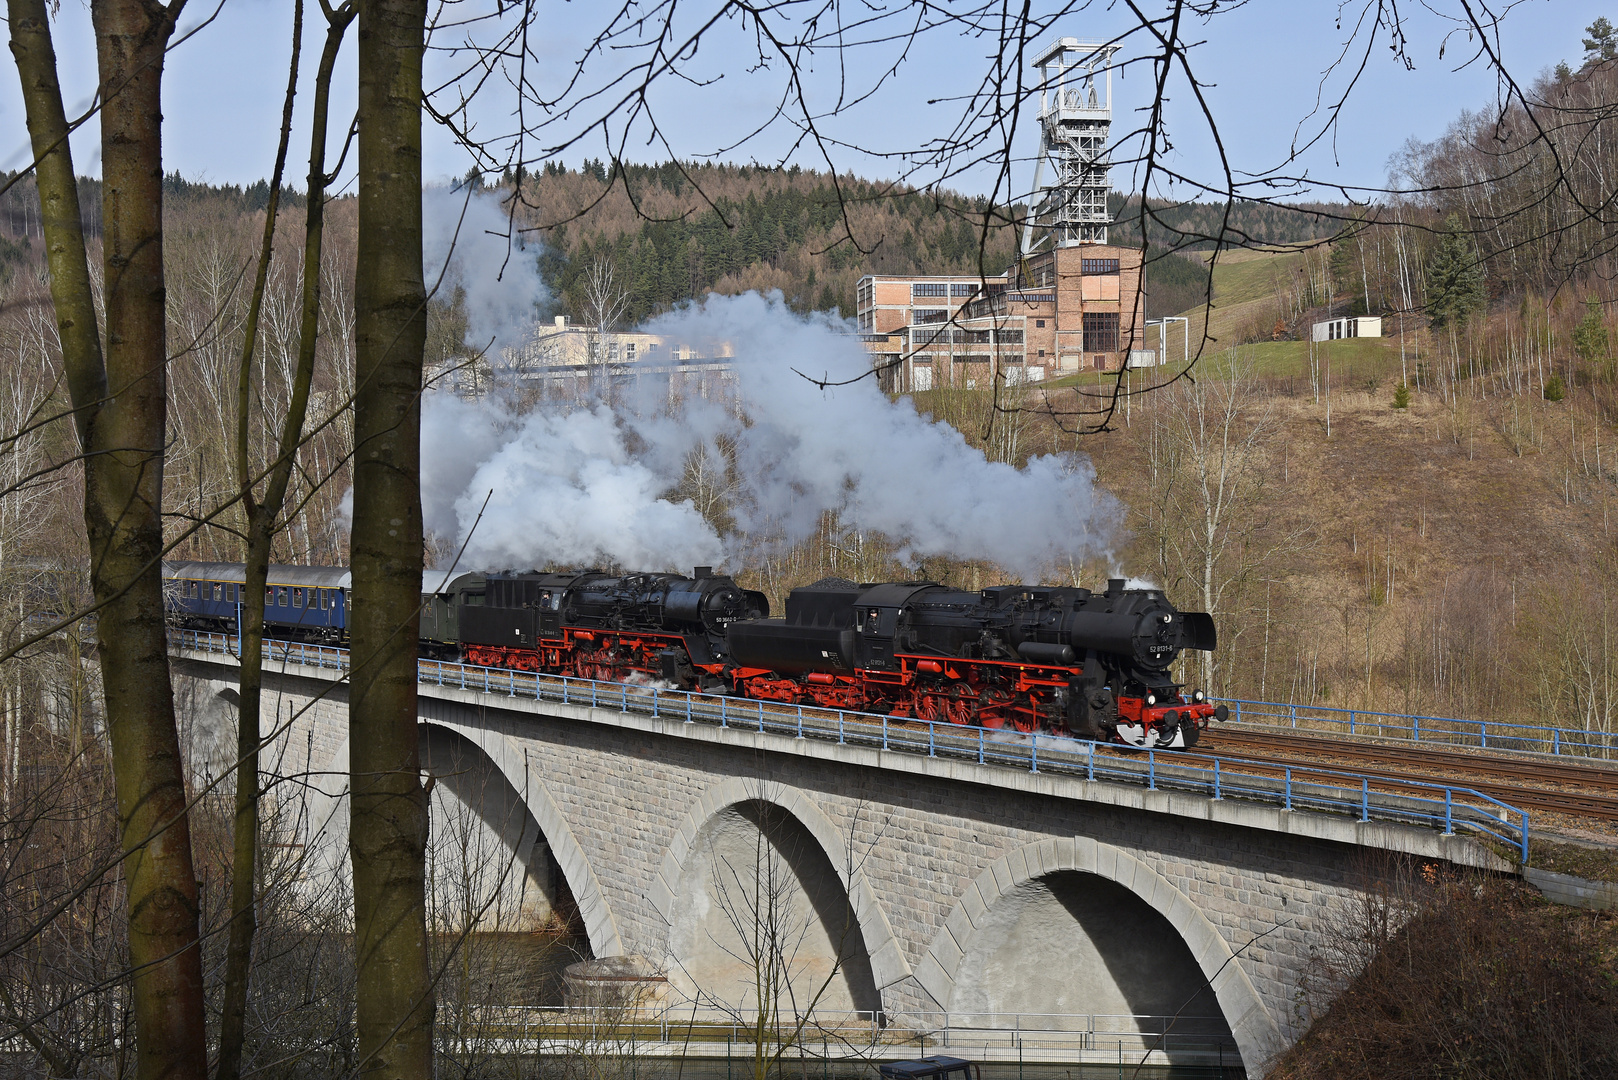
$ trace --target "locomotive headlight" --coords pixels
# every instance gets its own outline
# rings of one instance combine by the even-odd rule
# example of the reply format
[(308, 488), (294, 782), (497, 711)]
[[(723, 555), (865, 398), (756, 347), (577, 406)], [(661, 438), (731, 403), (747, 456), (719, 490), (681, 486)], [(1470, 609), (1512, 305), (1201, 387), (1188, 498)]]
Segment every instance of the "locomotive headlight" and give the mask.
[(1161, 622), (1164, 624), (1168, 624), (1172, 622), (1172, 614), (1166, 613), (1161, 616)]
[(1147, 705), (1152, 706), (1156, 704), (1157, 700), (1154, 694), (1148, 694), (1145, 700)]
[(1193, 693), (1193, 702), (1200, 703), (1204, 701), (1205, 695), (1203, 691), (1198, 690)]

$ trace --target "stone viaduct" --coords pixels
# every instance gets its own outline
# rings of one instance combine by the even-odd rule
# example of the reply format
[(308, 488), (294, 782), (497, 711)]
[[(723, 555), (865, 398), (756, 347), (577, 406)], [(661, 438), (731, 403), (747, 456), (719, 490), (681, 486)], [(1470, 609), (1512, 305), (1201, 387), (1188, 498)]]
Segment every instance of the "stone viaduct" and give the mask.
[[(1428, 830), (864, 747), (648, 718), (618, 711), (422, 685), (420, 704), (425, 769), (433, 775), (435, 868), (485, 871), (490, 881), (458, 895), (490, 895), (507, 919), (538, 920), (563, 893), (577, 906), (594, 957), (637, 957), (667, 976), (672, 990), (746, 1004), (754, 974), (746, 931), (766, 909), (786, 926), (800, 1003), (832, 975), (818, 1009), (882, 1010), (888, 1017), (1026, 1013), (1203, 1016), (1232, 1037), (1253, 1076), (1300, 1033), (1296, 994), (1326, 924), (1361, 903), (1379, 851), (1500, 870), (1511, 868), (1470, 840)], [(266, 716), (294, 717), (277, 752), (281, 774), (308, 773), (314, 796), (300, 816), (313, 862), (340, 876), (346, 861), (346, 695), (329, 670), (289, 666), (266, 677)], [(205, 730), (230, 727), (234, 661), (207, 654), (179, 653), (174, 660), (177, 691)]]

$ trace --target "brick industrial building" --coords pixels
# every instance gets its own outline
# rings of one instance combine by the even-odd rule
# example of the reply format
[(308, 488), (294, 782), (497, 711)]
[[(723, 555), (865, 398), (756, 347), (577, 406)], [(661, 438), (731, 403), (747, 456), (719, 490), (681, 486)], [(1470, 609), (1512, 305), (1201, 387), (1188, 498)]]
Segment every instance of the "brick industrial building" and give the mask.
[(1140, 250), (1107, 244), (1107, 149), (1111, 112), (1110, 59), (1116, 48), (1061, 38), (1034, 59), (1041, 72), (1041, 150), (1035, 180), (1035, 213), (1024, 232), (1021, 257), (1001, 276), (866, 276), (858, 283), (858, 326), (890, 393), (946, 387), (987, 388), (997, 376), (1014, 385), (1081, 371), (1118, 369), (1134, 359), (1135, 365), (1154, 362), (1155, 356), (1144, 352), (1145, 317)]

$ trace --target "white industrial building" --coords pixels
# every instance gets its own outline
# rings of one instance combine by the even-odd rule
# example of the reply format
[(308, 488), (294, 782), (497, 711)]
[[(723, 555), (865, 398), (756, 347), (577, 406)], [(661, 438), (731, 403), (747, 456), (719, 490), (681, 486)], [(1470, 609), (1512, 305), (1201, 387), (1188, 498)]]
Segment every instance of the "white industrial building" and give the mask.
[(1312, 328), (1312, 341), (1319, 342), (1349, 338), (1382, 337), (1382, 321), (1380, 317), (1350, 317), (1315, 323)]

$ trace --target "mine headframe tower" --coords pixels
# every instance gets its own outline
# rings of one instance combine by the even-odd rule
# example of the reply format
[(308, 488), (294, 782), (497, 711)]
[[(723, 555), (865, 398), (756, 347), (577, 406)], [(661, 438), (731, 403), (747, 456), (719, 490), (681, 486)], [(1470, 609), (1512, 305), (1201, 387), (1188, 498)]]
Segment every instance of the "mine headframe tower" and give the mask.
[(1108, 210), (1108, 148), (1112, 111), (1111, 59), (1120, 47), (1065, 37), (1055, 40), (1034, 57), (1033, 66), (1040, 71), (1040, 123), (1041, 141), (1034, 182), (1034, 213), (1025, 225), (1022, 249), (1028, 255), (1048, 234), (1052, 247), (1107, 242)]

